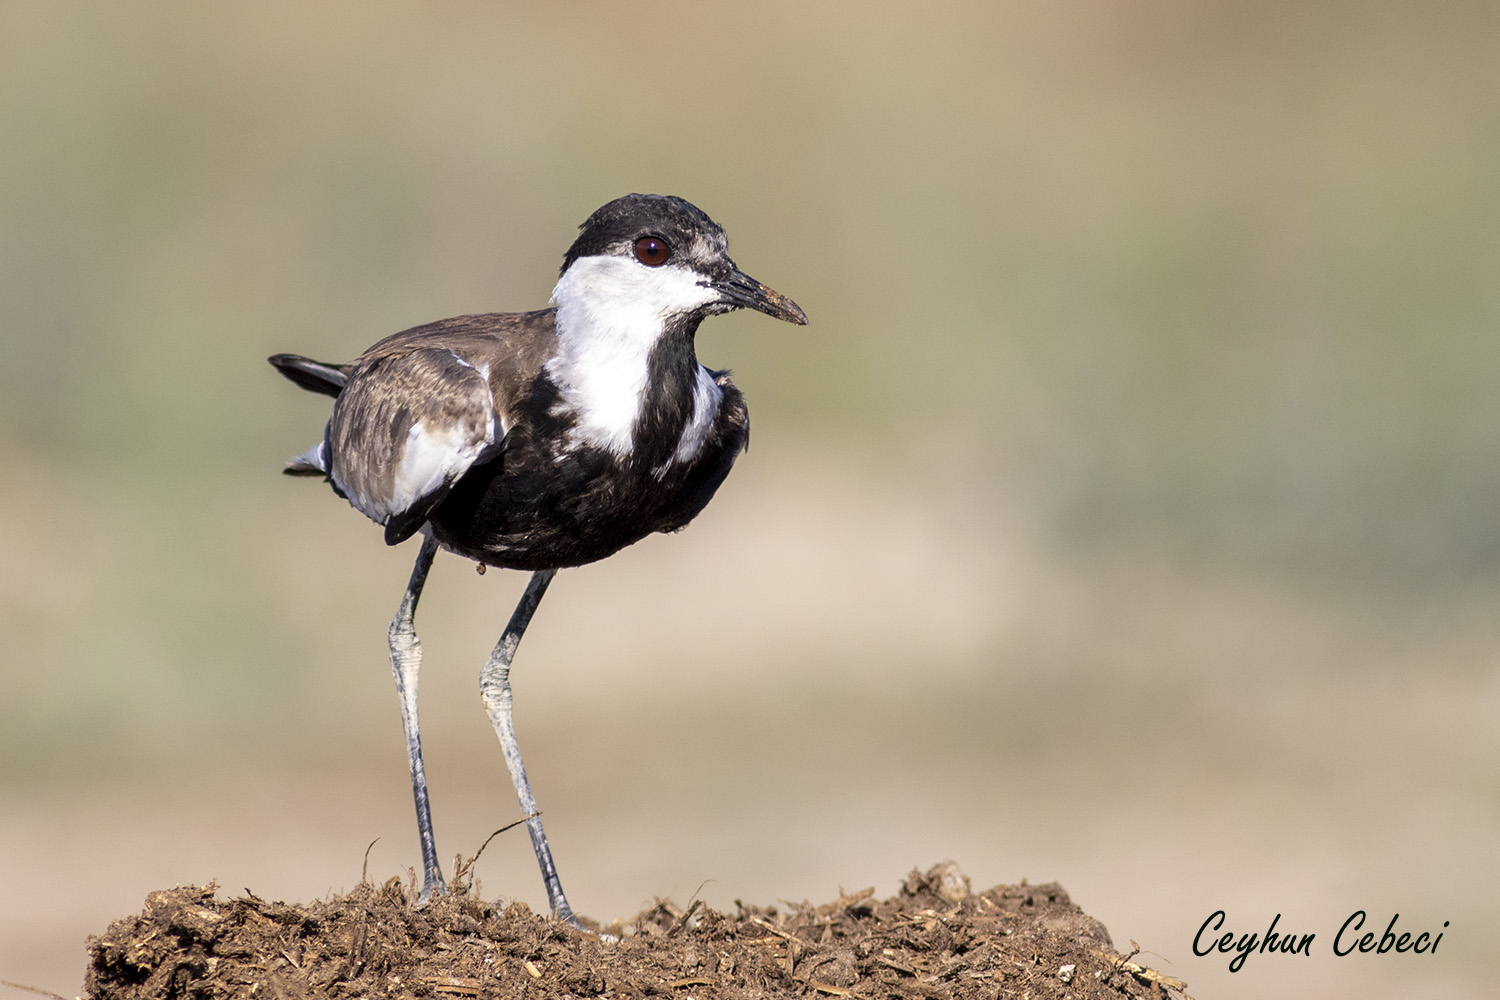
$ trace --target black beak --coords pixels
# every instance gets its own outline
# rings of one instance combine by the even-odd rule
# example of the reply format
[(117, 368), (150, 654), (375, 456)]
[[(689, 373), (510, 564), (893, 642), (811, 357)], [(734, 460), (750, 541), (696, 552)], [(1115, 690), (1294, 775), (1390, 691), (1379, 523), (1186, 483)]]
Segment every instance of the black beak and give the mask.
[(719, 291), (731, 308), (751, 308), (778, 319), (798, 325), (806, 325), (808, 321), (805, 313), (795, 302), (735, 268), (728, 276), (714, 283), (714, 288)]

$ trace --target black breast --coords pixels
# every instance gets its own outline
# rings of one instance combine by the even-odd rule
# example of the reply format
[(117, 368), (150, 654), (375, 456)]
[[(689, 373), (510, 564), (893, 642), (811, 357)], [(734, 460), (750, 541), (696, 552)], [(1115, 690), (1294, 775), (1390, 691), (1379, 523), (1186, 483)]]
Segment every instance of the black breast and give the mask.
[(526, 394), (500, 456), (468, 471), (430, 518), (436, 538), (455, 552), (489, 565), (525, 570), (576, 566), (602, 559), (654, 532), (679, 530), (708, 504), (748, 441), (748, 416), (744, 398), (725, 373), (713, 373), (723, 395), (712, 427), (698, 453), (688, 462), (671, 461), (691, 408), (690, 383), (678, 387), (667, 372), (657, 371), (655, 385), (663, 391), (644, 405), (632, 455), (623, 458), (590, 446), (567, 447), (572, 418), (560, 409), (557, 388), (546, 373), (538, 375)]

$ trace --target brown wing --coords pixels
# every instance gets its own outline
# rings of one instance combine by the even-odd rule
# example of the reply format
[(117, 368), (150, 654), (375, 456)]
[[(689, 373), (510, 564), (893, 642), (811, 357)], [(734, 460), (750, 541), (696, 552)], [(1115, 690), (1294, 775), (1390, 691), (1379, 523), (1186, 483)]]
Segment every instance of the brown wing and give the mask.
[(403, 331), (376, 343), (352, 364), (331, 365), (292, 355), (273, 355), (271, 364), (301, 386), (337, 397), (323, 440), (290, 461), (285, 471), (295, 475), (328, 475), (336, 490), (367, 516), (385, 526), (387, 543), (394, 544), (416, 532), (469, 468), (497, 457), (524, 397), (556, 345), (555, 309), (526, 313), (459, 316)]
[(449, 349), (430, 347), (359, 362), (336, 402), (328, 431), (330, 478), (352, 505), (386, 528), (386, 541), (393, 545), (414, 533), (443, 499), (455, 481), (475, 463), (496, 452), (504, 436), (486, 375)]
[(393, 545), (417, 531), (455, 483), (473, 465), (497, 457), (516, 418), (515, 404), (527, 391), (555, 345), (555, 310), (528, 313), (471, 315), (447, 319), (398, 333), (373, 345), (354, 364), (330, 420), (326, 445), (329, 476), (355, 507), (386, 527), (386, 541)]

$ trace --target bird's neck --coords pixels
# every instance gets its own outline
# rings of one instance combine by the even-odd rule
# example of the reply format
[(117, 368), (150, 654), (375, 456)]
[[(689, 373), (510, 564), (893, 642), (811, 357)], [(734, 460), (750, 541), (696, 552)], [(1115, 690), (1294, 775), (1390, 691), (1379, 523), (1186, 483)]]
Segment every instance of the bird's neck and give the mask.
[(690, 461), (707, 437), (716, 416), (723, 393), (694, 355), (694, 336), (699, 320), (695, 317), (664, 318), (646, 303), (618, 299), (602, 301), (568, 279), (575, 272), (571, 268), (555, 289), (558, 350), (546, 367), (574, 421), (573, 442), (601, 449), (626, 462), (663, 474), (673, 463)]

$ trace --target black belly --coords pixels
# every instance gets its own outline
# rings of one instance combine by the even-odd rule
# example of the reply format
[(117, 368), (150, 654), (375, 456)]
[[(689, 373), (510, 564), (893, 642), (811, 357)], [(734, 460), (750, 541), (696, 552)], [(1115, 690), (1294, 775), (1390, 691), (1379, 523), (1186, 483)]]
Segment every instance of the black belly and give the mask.
[(564, 568), (600, 560), (654, 532), (680, 530), (705, 507), (724, 480), (743, 445), (742, 435), (731, 435), (732, 441), (715, 434), (691, 463), (671, 466), (662, 477), (596, 449), (580, 448), (555, 462), (553, 449), (532, 447), (529, 441), (517, 440), (496, 460), (467, 472), (429, 519), (436, 539), (452, 551), (488, 565), (524, 570)]

